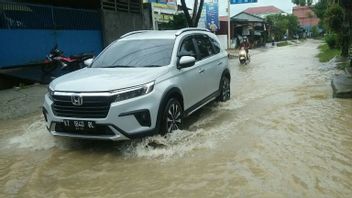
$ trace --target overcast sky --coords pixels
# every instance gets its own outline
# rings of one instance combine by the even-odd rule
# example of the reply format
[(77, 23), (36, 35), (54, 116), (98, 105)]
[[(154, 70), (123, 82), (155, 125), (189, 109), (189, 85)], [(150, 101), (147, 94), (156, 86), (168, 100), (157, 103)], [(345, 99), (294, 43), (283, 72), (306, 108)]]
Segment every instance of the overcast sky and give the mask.
[[(244, 10), (249, 7), (267, 6), (272, 5), (288, 13), (292, 13), (292, 6), (293, 8), (294, 4), (292, 4), (291, 0), (258, 0), (258, 3), (240, 4), (235, 4), (231, 5), (231, 15), (234, 15)], [(226, 9), (227, 7), (227, 0), (219, 0), (219, 15), (222, 16), (227, 15)]]
[[(258, 3), (236, 4), (231, 5), (231, 14), (232, 16), (244, 10), (249, 7), (253, 7), (264, 6), (272, 5), (288, 13), (292, 13), (292, 7), (295, 5), (291, 3), (291, 0), (258, 0)], [(218, 0), (219, 2), (219, 15), (222, 16), (226, 16), (227, 14), (226, 9), (228, 5), (228, 0)], [(188, 7), (192, 8), (194, 0), (186, 0), (186, 3)], [(180, 0), (177, 1), (180, 2)]]

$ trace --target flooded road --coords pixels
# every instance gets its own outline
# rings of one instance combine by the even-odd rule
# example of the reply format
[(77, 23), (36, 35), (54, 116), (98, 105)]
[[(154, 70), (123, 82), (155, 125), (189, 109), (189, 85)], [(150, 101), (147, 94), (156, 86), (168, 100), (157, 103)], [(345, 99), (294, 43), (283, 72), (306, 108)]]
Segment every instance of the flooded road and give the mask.
[(51, 137), (44, 127), (43, 119), (39, 113), (14, 120), (0, 121), (0, 197), (350, 197), (352, 193), (352, 100), (333, 99), (330, 84), (331, 76), (338, 71), (320, 64), (314, 56), (318, 53), (318, 41), (308, 41), (297, 46), (257, 50), (253, 52), (251, 64), (239, 67), (237, 59), (232, 59), (232, 99), (224, 104), (210, 104), (186, 120), (187, 129), (170, 134), (166, 138), (154, 137), (126, 142), (81, 141)]

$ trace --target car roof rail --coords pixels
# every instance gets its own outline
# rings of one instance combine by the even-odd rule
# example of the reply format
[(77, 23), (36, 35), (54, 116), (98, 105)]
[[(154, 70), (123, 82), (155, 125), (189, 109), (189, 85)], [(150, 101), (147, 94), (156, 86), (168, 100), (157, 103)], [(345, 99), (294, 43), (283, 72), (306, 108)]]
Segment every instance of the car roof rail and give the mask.
[(146, 32), (151, 30), (136, 30), (138, 31), (133, 31), (125, 34), (121, 36), (120, 37), (120, 38), (124, 38), (131, 35), (145, 32)]
[(198, 31), (211, 32), (207, 29), (203, 28), (182, 28), (184, 29), (179, 29), (181, 30), (177, 31), (175, 35), (178, 36), (182, 34), (183, 33), (190, 31)]

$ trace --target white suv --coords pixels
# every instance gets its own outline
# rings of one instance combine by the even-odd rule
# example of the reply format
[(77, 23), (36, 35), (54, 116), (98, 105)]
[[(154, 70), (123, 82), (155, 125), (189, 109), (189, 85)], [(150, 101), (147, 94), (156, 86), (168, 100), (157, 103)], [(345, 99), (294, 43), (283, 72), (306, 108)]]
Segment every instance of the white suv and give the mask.
[(227, 52), (221, 48), (216, 36), (204, 29), (187, 28), (173, 31), (136, 31), (124, 35), (104, 49), (89, 67), (67, 74), (54, 80), (49, 86), (49, 93), (45, 95), (43, 111), (48, 129), (52, 135), (94, 139), (124, 140), (156, 134), (165, 134), (181, 128), (183, 118), (191, 114), (212, 100), (227, 101), (230, 97), (230, 75)]

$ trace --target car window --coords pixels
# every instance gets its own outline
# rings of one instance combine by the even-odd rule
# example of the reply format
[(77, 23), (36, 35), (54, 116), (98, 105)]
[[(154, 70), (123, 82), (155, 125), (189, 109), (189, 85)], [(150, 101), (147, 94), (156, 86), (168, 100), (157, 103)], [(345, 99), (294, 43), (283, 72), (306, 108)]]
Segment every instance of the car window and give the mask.
[(92, 66), (93, 67), (152, 67), (165, 66), (170, 64), (174, 43), (174, 39), (146, 39), (142, 40), (124, 40), (118, 41), (105, 50), (97, 57)]
[(199, 35), (195, 36), (196, 43), (200, 54), (200, 59), (203, 59), (212, 55), (215, 54), (211, 43), (208, 37), (209, 36), (203, 35)]
[(215, 54), (218, 54), (220, 51), (220, 45), (215, 39), (211, 38), (210, 39), (213, 45)]
[(184, 39), (181, 45), (178, 55), (181, 56), (191, 56), (196, 57), (196, 52), (193, 41), (192, 37), (187, 37), (189, 38)]

